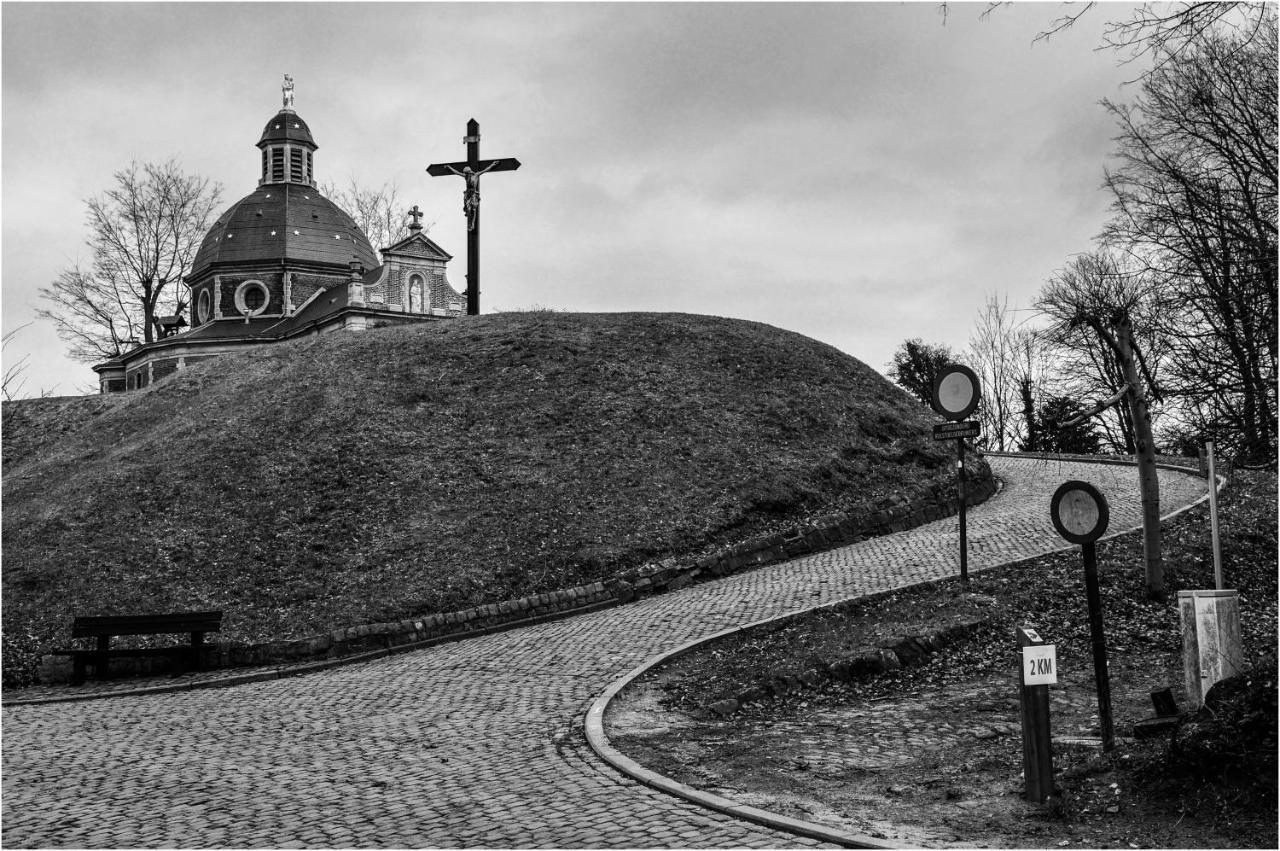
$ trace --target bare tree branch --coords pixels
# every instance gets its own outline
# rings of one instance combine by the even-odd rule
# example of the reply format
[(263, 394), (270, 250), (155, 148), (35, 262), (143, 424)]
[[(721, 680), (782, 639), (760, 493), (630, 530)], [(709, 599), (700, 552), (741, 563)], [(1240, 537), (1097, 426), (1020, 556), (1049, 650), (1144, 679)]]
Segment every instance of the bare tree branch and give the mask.
[(74, 267), (62, 271), (52, 283), (39, 291), (51, 307), (37, 311), (54, 322), (60, 337), (70, 344), (71, 357), (91, 362), (120, 355), (131, 346), (154, 340), (154, 317), (182, 312), (187, 302), (180, 289), (182, 279), (189, 270), (221, 198), (221, 187), (205, 178), (184, 174), (173, 160), (159, 164), (131, 164), (115, 174), (116, 185), (86, 202), (92, 255), (91, 268)]

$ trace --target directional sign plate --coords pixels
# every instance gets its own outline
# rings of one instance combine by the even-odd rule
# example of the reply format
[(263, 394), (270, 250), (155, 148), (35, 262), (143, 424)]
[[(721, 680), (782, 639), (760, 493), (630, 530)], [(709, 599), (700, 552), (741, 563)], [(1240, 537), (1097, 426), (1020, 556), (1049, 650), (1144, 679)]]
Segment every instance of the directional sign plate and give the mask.
[(1057, 683), (1056, 646), (1051, 644), (1028, 646), (1022, 648), (1023, 664), (1023, 684), (1027, 686), (1040, 685), (1051, 685)]
[(933, 425), (933, 438), (939, 441), (943, 440), (964, 439), (978, 437), (980, 433), (980, 421), (964, 421), (960, 422), (948, 423)]

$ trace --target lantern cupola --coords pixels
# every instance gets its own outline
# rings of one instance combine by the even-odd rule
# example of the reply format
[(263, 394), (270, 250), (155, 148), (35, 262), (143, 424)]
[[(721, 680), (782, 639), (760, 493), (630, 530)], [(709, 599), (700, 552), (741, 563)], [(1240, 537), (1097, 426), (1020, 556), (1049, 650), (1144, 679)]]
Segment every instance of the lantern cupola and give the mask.
[(293, 108), (293, 82), (290, 75), (286, 75), (282, 88), (283, 107), (267, 124), (257, 145), (262, 153), (262, 170), (259, 185), (291, 183), (315, 187), (314, 152), (318, 148), (306, 123), (297, 114)]

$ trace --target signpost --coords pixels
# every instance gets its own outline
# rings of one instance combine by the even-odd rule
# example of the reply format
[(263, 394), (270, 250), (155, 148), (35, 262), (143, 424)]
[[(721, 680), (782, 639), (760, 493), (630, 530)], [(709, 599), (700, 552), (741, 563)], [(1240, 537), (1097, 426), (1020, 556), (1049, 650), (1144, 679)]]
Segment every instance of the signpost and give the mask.
[(1021, 712), (1024, 758), (1024, 799), (1040, 803), (1053, 794), (1053, 773), (1048, 686), (1057, 682), (1055, 645), (1046, 644), (1034, 628), (1019, 626), (1014, 634), (1021, 653), (1021, 680), (1019, 696)]
[(1207, 473), (1209, 484), (1209, 498), (1215, 583), (1215, 590), (1223, 590), (1223, 580), (1219, 536), (1217, 502), (1216, 492), (1217, 487), (1214, 452), (1214, 445), (1211, 441), (1206, 443), (1207, 467)]
[(480, 206), (479, 178), (487, 172), (515, 170), (520, 167), (519, 161), (513, 158), (480, 160), (479, 155), (480, 132), (478, 122), (473, 118), (468, 121), (467, 134), (463, 141), (466, 145), (467, 159), (459, 162), (431, 164), (426, 171), (432, 176), (460, 176), (465, 179), (463, 211), (467, 218), (467, 253), (468, 259), (467, 284), (467, 315), (479, 315), (479, 240)]
[(932, 390), (931, 404), (934, 410), (950, 422), (934, 427), (934, 440), (956, 440), (958, 451), (957, 484), (960, 546), (960, 575), (963, 582), (968, 583), (967, 556), (966, 500), (964, 455), (965, 451), (964, 439), (978, 436), (981, 425), (976, 421), (964, 421), (975, 410), (980, 400), (980, 383), (975, 373), (966, 366), (952, 364), (944, 367), (935, 378)]
[(1101, 736), (1104, 750), (1112, 750), (1115, 745), (1101, 604), (1098, 582), (1095, 543), (1106, 531), (1109, 521), (1109, 508), (1105, 497), (1092, 484), (1073, 480), (1064, 483), (1056, 490), (1051, 500), (1050, 513), (1054, 527), (1063, 538), (1070, 542), (1081, 546), (1085, 574), (1086, 594), (1089, 614)]

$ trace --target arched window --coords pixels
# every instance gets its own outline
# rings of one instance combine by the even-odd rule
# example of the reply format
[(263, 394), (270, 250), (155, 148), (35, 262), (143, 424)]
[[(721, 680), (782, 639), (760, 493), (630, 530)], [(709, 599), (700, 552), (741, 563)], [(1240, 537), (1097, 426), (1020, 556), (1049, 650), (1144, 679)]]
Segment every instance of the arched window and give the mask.
[(408, 288), (407, 311), (413, 313), (422, 313), (426, 311), (425, 298), (425, 286), (423, 276), (416, 274), (410, 276)]

